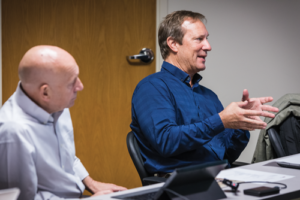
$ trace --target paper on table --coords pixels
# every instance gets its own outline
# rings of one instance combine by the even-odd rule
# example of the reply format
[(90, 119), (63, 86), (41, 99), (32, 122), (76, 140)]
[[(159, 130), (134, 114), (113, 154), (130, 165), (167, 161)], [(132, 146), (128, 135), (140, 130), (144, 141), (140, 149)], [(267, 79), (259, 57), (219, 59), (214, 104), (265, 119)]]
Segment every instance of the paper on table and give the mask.
[(254, 170), (244, 169), (240, 169), (234, 168), (236, 169), (230, 169), (224, 170), (219, 173), (216, 178), (220, 178), (221, 179), (225, 178), (231, 180), (237, 180), (238, 182), (243, 181), (261, 181), (276, 182), (287, 179), (293, 178), (294, 176), (274, 173), (264, 172)]

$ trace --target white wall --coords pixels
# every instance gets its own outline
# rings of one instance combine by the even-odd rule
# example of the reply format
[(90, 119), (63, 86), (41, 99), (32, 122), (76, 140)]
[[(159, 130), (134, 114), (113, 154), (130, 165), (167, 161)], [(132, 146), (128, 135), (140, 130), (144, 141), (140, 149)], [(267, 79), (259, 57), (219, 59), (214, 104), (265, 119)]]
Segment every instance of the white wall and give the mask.
[[(272, 96), (275, 101), (286, 93), (300, 93), (300, 25), (299, 21), (300, 17), (300, 0), (291, 0), (287, 1), (283, 0), (254, 0), (250, 1), (230, 0), (189, 0), (185, 1), (181, 0), (159, 0), (157, 6), (163, 4), (165, 9), (160, 8), (160, 13), (158, 13), (158, 19), (162, 19), (161, 15), (178, 10), (189, 10), (202, 13), (206, 16), (207, 20), (206, 26), (209, 33), (209, 41), (213, 50), (208, 53), (206, 64), (207, 67), (205, 71), (200, 73), (203, 77), (201, 84), (213, 90), (219, 97), (224, 106), (227, 106), (230, 102), (237, 101), (241, 99), (243, 89), (248, 89), (251, 97)], [(251, 138), (247, 147), (238, 160), (250, 163), (255, 149), (259, 131), (251, 131)], [(157, 57), (160, 56), (157, 50)]]

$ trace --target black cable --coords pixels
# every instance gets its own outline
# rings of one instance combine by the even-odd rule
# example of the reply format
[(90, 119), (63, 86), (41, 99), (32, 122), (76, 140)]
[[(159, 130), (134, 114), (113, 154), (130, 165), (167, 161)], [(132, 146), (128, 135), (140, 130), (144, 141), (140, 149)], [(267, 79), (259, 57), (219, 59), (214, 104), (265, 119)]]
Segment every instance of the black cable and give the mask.
[(185, 200), (190, 200), (188, 198), (170, 189), (166, 188), (163, 190), (165, 190), (179, 197), (180, 197)]
[(265, 183), (272, 184), (276, 184), (284, 186), (284, 187), (279, 188), (282, 189), (286, 189), (287, 187), (287, 185), (283, 183), (274, 182), (262, 181), (250, 181), (248, 182), (241, 182), (238, 184), (251, 183)]
[(237, 190), (239, 186), (239, 184), (252, 183), (260, 183), (275, 184), (282, 185), (285, 186), (278, 189), (286, 189), (287, 187), (287, 185), (283, 183), (274, 182), (262, 181), (252, 181), (244, 182), (234, 183), (230, 180), (224, 178), (222, 182), (223, 183), (228, 186), (231, 187), (231, 188), (234, 192), (237, 191)]

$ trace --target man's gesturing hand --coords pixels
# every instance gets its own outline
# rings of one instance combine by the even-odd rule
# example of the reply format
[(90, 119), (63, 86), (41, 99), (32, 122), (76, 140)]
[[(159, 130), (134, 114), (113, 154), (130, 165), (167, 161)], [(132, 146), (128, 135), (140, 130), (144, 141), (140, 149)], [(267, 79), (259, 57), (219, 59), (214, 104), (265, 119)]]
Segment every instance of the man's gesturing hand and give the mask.
[(245, 102), (234, 102), (230, 104), (221, 112), (219, 114), (225, 128), (240, 129), (247, 130), (262, 129), (266, 128), (267, 124), (264, 122), (260, 120), (254, 119), (257, 117), (261, 116), (274, 118), (275, 115), (271, 113), (260, 110), (252, 110), (244, 109), (244, 107), (247, 107), (249, 103), (248, 101), (243, 101)]
[[(267, 105), (263, 105), (263, 104), (274, 101), (273, 100), (273, 98), (271, 97), (250, 98), (249, 97), (249, 93), (247, 89), (246, 88), (243, 92), (242, 100), (243, 102), (245, 101), (249, 102), (246, 105), (241, 107), (241, 108), (250, 110), (263, 111), (278, 112), (278, 108)], [(249, 118), (255, 119), (261, 121), (263, 121), (258, 117), (260, 116), (253, 116)]]

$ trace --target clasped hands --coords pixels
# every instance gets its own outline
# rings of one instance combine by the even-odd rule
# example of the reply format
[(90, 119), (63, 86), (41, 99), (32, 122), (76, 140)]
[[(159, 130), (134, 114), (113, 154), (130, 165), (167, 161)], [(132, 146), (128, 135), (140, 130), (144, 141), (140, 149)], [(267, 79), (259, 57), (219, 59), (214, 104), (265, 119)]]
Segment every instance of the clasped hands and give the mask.
[(219, 113), (221, 119), (225, 128), (240, 129), (246, 130), (265, 129), (267, 124), (260, 119), (260, 116), (274, 118), (275, 116), (272, 112), (278, 112), (278, 108), (268, 105), (264, 105), (265, 103), (272, 102), (274, 98), (270, 97), (249, 98), (249, 92), (245, 89), (243, 92), (242, 102), (233, 102), (226, 107), (223, 111)]

